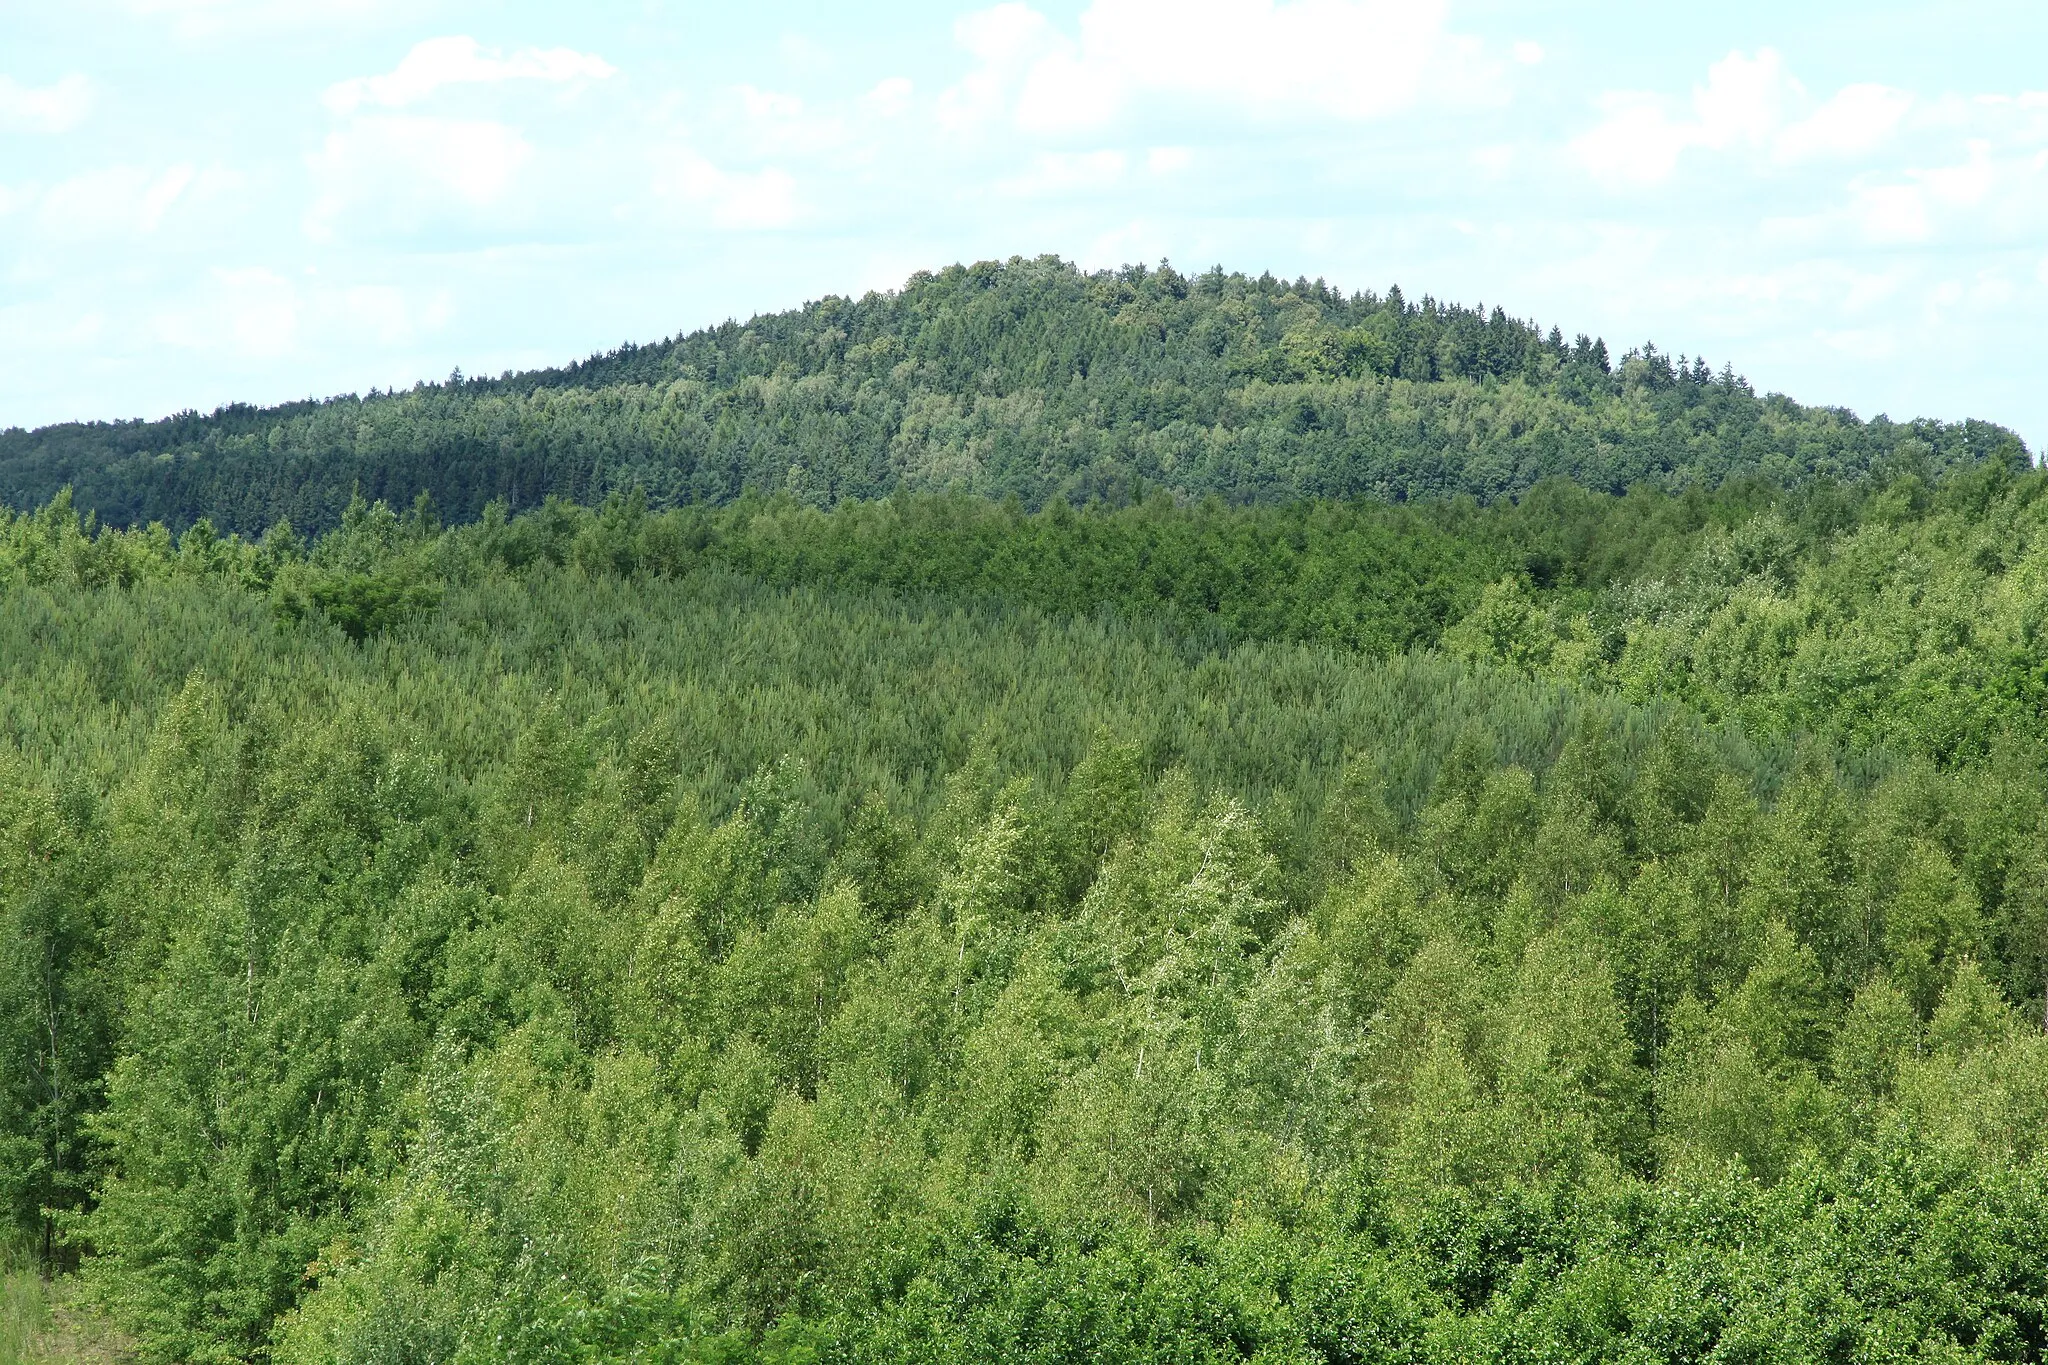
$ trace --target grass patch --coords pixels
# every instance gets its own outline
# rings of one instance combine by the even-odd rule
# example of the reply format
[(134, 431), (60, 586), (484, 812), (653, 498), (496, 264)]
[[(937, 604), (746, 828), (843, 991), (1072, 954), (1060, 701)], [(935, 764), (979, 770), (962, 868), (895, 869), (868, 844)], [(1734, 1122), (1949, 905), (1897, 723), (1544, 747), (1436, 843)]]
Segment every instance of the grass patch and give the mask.
[(77, 1302), (76, 1281), (64, 1276), (54, 1281), (43, 1278), (31, 1257), (0, 1247), (0, 1365), (103, 1365), (135, 1359), (126, 1340), (99, 1316)]

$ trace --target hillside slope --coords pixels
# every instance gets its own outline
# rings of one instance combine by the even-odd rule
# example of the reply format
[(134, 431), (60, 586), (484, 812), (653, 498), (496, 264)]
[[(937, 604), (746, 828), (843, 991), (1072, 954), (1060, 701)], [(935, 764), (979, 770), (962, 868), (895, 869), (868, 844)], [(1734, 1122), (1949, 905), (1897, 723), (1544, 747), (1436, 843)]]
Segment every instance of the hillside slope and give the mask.
[(1334, 292), (1319, 282), (1141, 268), (1089, 274), (1051, 257), (918, 273), (898, 292), (832, 299), (551, 370), (265, 408), (239, 406), (152, 422), (74, 424), (0, 434), (0, 500), (25, 510), (73, 485), (78, 505), (108, 523), (185, 525), (205, 515), (220, 528), (255, 532), (286, 517), (303, 531), (333, 527), (354, 491), (405, 506), (424, 490), (451, 520), (472, 520), (493, 499), (521, 509), (554, 494), (585, 502), (636, 487), (657, 507), (784, 491), (816, 507), (903, 491), (973, 493), (1039, 507), (1051, 500), (1123, 502), (1144, 485), (1241, 504), (1365, 496), (1391, 502), (1465, 493), (1489, 501), (1559, 474), (1608, 492), (1644, 482), (1673, 488), (1758, 473), (1785, 484), (1814, 476), (1847, 479), (1892, 461), (1933, 472), (1992, 456), (2023, 460), (2019, 438), (1991, 423), (1890, 422), (1757, 394), (1735, 374), (1645, 347), (1614, 360), (1604, 342), (1434, 300)]

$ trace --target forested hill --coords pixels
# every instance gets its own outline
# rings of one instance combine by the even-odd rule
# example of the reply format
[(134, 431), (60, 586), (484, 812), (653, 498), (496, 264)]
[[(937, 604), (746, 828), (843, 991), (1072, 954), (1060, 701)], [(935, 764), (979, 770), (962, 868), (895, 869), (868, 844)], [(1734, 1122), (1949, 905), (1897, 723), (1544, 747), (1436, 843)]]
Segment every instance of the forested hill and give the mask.
[(205, 515), (220, 529), (254, 532), (285, 518), (304, 531), (333, 527), (355, 491), (404, 506), (424, 490), (451, 520), (470, 520), (495, 499), (519, 510), (553, 493), (586, 503), (635, 487), (656, 507), (783, 491), (818, 507), (902, 491), (951, 491), (1045, 502), (1126, 501), (1141, 485), (1246, 504), (1360, 496), (1396, 501), (1464, 493), (1490, 501), (1559, 474), (1608, 492), (1647, 482), (1674, 488), (1758, 473), (1783, 484), (1901, 465), (1934, 475), (1958, 463), (2027, 457), (2016, 435), (1991, 423), (1890, 422), (1757, 394), (1731, 370), (1644, 346), (1615, 359), (1605, 343), (1476, 309), (1369, 293), (1345, 296), (1318, 282), (1140, 268), (1088, 274), (1052, 257), (916, 274), (900, 292), (833, 299), (556, 369), (262, 409), (243, 405), (151, 422), (73, 424), (0, 433), (0, 498), (20, 509), (43, 504), (65, 486), (104, 523), (185, 525)]

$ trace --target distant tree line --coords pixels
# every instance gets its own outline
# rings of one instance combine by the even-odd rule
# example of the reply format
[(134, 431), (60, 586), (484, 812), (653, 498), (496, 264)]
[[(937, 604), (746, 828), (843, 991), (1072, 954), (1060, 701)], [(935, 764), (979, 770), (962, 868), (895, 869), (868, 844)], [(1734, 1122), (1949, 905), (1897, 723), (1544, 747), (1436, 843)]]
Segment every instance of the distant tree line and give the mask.
[(484, 574), (572, 570), (631, 580), (680, 578), (713, 567), (771, 587), (861, 591), (1060, 619), (1105, 617), (1169, 630), (1197, 652), (1261, 643), (1309, 643), (1382, 658), (1427, 649), (1651, 703), (1669, 700), (1758, 737), (1824, 736), (1851, 751), (1914, 754), (1945, 764), (1980, 760), (2008, 736), (2048, 724), (2048, 475), (1995, 458), (1934, 475), (1929, 464), (1888, 463), (1855, 484), (1812, 479), (1788, 488), (1755, 477), (1668, 494), (1640, 485), (1619, 497), (1548, 479), (1514, 501), (1302, 502), (1270, 507), (1177, 502), (1161, 489), (1130, 505), (1053, 503), (1039, 512), (961, 494), (906, 494), (819, 510), (785, 493), (656, 512), (637, 488), (588, 508), (554, 498), (523, 514), (494, 501), (476, 521), (448, 528), (424, 493), (403, 515), (356, 496), (335, 531), (311, 540), (283, 521), (250, 540), (201, 519), (176, 535), (159, 522), (131, 530), (102, 527), (65, 492), (32, 514), (0, 513), (0, 584), (118, 586), (195, 577), (227, 579), (268, 598), (280, 620), (325, 619), (358, 641), (434, 608), (446, 588)]
[(250, 535), (284, 519), (308, 532), (333, 528), (354, 493), (404, 507), (424, 491), (451, 521), (474, 520), (492, 500), (523, 511), (553, 495), (588, 504), (635, 489), (656, 509), (783, 493), (816, 508), (903, 491), (1015, 497), (1026, 507), (1140, 501), (1150, 489), (1243, 505), (1367, 497), (1394, 503), (1464, 494), (1492, 502), (1559, 475), (1610, 493), (1644, 482), (1667, 490), (1743, 477), (1852, 480), (1897, 459), (1940, 469), (1990, 458), (2029, 459), (2013, 433), (1987, 423), (1891, 422), (1756, 394), (1733, 370), (1642, 346), (1616, 358), (1603, 341), (1402, 292), (1343, 294), (1318, 282), (1140, 267), (1086, 274), (1054, 258), (921, 271), (899, 292), (839, 298), (549, 370), (259, 409), (242, 405), (154, 422), (82, 423), (0, 433), (0, 499), (26, 511), (70, 485), (77, 505), (108, 524), (185, 526), (198, 519)]

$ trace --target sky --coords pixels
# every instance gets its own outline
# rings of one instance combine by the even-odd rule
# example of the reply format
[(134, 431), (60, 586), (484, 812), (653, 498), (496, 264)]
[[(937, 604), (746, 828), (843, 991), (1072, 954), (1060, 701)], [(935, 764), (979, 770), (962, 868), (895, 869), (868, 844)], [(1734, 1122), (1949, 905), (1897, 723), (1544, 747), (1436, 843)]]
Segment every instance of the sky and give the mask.
[(1759, 388), (1874, 415), (1990, 418), (2048, 448), (2048, 10), (2039, 0), (1733, 0), (1690, 6), (1560, 0), (1040, 0), (1024, 3), (587, 0), (582, 4), (393, 0), (0, 0), (0, 427), (202, 410), (544, 365), (816, 299), (896, 287), (915, 269), (1052, 252), (1092, 268), (1163, 260), (1482, 304), (1564, 329), (1731, 363)]

